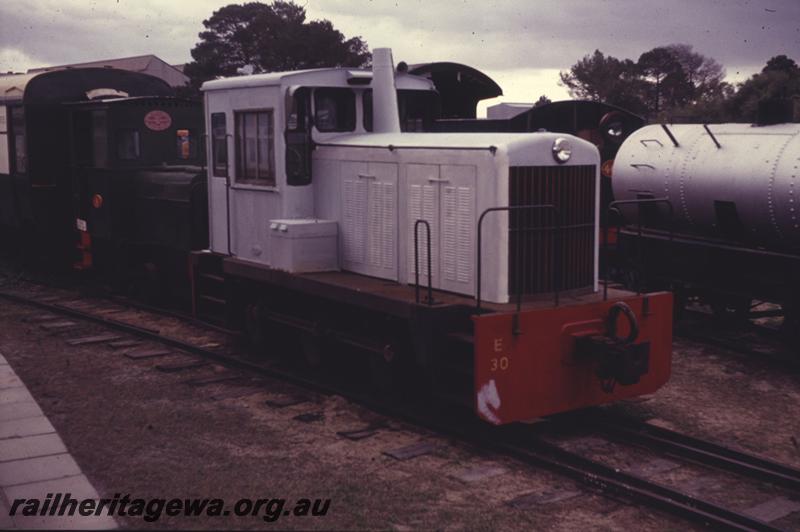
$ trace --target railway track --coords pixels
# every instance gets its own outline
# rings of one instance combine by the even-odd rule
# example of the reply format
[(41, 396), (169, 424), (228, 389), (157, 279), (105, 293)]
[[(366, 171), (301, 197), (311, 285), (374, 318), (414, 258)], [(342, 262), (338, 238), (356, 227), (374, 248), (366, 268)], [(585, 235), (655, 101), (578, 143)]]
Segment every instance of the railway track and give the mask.
[[(560, 446), (529, 435), (515, 435), (521, 442), (514, 444), (499, 444), (494, 447), (498, 451), (531, 465), (538, 466), (568, 477), (584, 485), (598, 490), (606, 495), (619, 496), (686, 519), (692, 522), (727, 530), (782, 530), (765, 521), (719, 504), (714, 503), (690, 493), (669, 487), (642, 476), (625, 472), (601, 462), (564, 449)], [(487, 446), (492, 444), (486, 441)]]
[[(57, 295), (31, 295), (30, 289), (21, 286), (14, 290), (0, 288), (0, 298), (91, 323), (164, 345), (239, 370), (284, 381), (318, 393), (341, 395), (378, 413), (455, 438), (474, 446), (513, 458), (523, 463), (568, 477), (590, 490), (617, 497), (716, 528), (735, 530), (781, 530), (768, 522), (720, 503), (712, 502), (692, 493), (622, 469), (567, 448), (552, 438), (579, 426), (610, 440), (664, 454), (780, 489), (791, 497), (800, 497), (800, 470), (686, 435), (623, 418), (582, 414), (562, 416), (534, 426), (520, 425), (493, 427), (478, 422), (473, 418), (426, 410), (424, 414), (398, 404), (379, 401), (372, 397), (298, 375), (293, 372), (249, 359), (240, 349), (229, 346), (210, 348), (164, 334), (150, 325), (117, 318), (122, 312), (109, 312), (108, 304), (124, 307), (126, 303), (118, 300), (110, 303), (83, 298), (67, 290), (57, 290)], [(105, 313), (97, 312), (98, 305), (105, 306)]]
[(714, 466), (736, 474), (787, 488), (800, 494), (800, 470), (780, 463), (661, 427), (619, 416), (582, 416), (581, 422), (617, 440), (640, 445), (652, 449), (660, 449), (669, 454), (707, 466)]
[(725, 349), (735, 353), (769, 360), (776, 363), (796, 368), (800, 366), (800, 357), (797, 353), (797, 349), (781, 338), (781, 332), (775, 328), (757, 324), (745, 319), (735, 322), (727, 322), (716, 319), (713, 315), (695, 310), (686, 310), (684, 319), (675, 324), (675, 335), (679, 337)]

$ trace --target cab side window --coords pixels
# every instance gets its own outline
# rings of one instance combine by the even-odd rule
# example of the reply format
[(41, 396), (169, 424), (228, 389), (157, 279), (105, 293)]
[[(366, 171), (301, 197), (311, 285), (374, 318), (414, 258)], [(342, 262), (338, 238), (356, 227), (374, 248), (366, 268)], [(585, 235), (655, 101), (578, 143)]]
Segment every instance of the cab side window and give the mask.
[(107, 167), (108, 157), (108, 142), (107, 119), (107, 115), (105, 110), (91, 111), (94, 168), (103, 168)]
[(213, 175), (217, 177), (228, 177), (228, 154), (226, 117), (225, 113), (211, 113), (211, 142)]
[(0, 174), (10, 174), (10, 145), (8, 131), (7, 109), (4, 105), (0, 104)]
[(23, 106), (11, 107), (11, 130), (13, 137), (14, 161), (14, 166), (16, 173), (24, 174), (27, 173), (27, 158), (26, 131)]
[[(397, 90), (399, 118), (402, 132), (419, 132), (430, 131), (434, 120), (440, 115), (438, 94), (431, 91), (409, 90)], [(363, 113), (364, 129), (369, 132), (373, 131), (373, 105), (372, 90), (368, 89), (363, 92)]]
[(269, 186), (274, 186), (276, 183), (274, 163), (274, 133), (273, 114), (273, 110), (235, 112), (236, 130), (236, 147), (237, 151), (236, 168), (236, 181), (240, 183)]
[(117, 156), (119, 160), (137, 160), (140, 156), (140, 140), (139, 131), (136, 129), (119, 129), (116, 134), (117, 140)]
[(316, 90), (314, 94), (315, 112), (315, 125), (320, 132), (342, 132), (353, 131), (355, 127), (355, 95), (352, 90), (343, 88), (323, 88)]

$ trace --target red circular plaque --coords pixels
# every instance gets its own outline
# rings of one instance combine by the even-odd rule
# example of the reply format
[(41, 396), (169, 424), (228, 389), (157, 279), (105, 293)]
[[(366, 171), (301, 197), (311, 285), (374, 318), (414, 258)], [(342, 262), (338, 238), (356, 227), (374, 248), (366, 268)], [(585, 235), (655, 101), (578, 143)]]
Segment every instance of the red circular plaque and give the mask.
[(167, 129), (172, 125), (172, 120), (169, 114), (160, 110), (155, 110), (147, 113), (144, 118), (144, 123), (148, 129), (155, 131), (162, 131)]

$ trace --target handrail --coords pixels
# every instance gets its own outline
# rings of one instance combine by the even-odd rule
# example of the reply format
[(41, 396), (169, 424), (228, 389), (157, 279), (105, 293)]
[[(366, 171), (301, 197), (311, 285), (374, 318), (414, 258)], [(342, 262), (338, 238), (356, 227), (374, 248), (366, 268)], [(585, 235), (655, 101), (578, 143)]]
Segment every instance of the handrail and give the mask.
[(417, 219), (414, 224), (414, 248), (415, 270), (415, 300), (418, 305), (420, 303), (419, 284), (419, 272), (418, 249), (418, 226), (423, 223), (426, 229), (427, 245), (428, 287), (428, 296), (427, 301), (429, 306), (433, 305), (432, 284), (432, 269), (431, 246), (431, 231), (429, 221), (422, 219)]
[[(556, 263), (553, 268), (553, 284), (555, 288), (555, 306), (559, 305), (561, 257), (559, 253), (560, 249), (559, 241), (562, 228), (558, 208), (551, 204), (539, 204), (535, 205), (525, 205), (488, 208), (480, 215), (478, 223), (477, 252), (477, 263), (476, 272), (477, 276), (476, 299), (476, 312), (480, 312), (481, 308), (482, 256), (482, 226), (485, 216), (492, 212), (504, 211), (508, 212), (522, 210), (532, 211), (542, 209), (553, 210), (555, 218), (557, 235), (553, 243), (553, 259)], [(518, 272), (522, 271), (520, 263), (522, 259), (520, 251), (520, 241), (522, 230), (518, 227), (517, 234), (516, 259)], [(516, 296), (516, 318), (521, 309), (522, 287), (520, 282)]]
[[(667, 205), (669, 209), (669, 238), (672, 243), (674, 226), (673, 222), (674, 216), (674, 208), (670, 199), (666, 197), (660, 197), (658, 198), (643, 198), (611, 201), (608, 207), (608, 213), (617, 213), (617, 219), (616, 227), (618, 237), (620, 232), (622, 214), (618, 206), (634, 204), (638, 205), (640, 210), (637, 222), (638, 229), (639, 249), (639, 253), (638, 251), (640, 271), (644, 272), (644, 264), (641, 244), (642, 232), (642, 219), (641, 206), (644, 204), (656, 204), (663, 203)], [(604, 301), (608, 299), (608, 265), (607, 261), (608, 247), (608, 227), (610, 216), (607, 216), (603, 227), (603, 247), (602, 251), (604, 295)], [(641, 293), (640, 287), (641, 283), (637, 283), (637, 294)]]

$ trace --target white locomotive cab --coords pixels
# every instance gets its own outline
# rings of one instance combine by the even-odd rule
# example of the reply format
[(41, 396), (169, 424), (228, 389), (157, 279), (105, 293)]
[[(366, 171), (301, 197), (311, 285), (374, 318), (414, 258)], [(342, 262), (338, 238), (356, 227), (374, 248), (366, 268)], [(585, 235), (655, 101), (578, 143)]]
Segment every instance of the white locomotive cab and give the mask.
[[(207, 132), (210, 250), (266, 265), (271, 265), (269, 225), (273, 219), (314, 218), (314, 183), (326, 177), (312, 166), (305, 184), (302, 176), (287, 176), (287, 154), (291, 165), (297, 156), (304, 157), (295, 148), (295, 139), (307, 136), (306, 142), (299, 143), (299, 150), (307, 149), (309, 161), (312, 142), (326, 142), (341, 136), (366, 133), (363, 107), (364, 92), (371, 87), (372, 71), (352, 69), (317, 69), (297, 72), (262, 74), (210, 81), (203, 85)], [(397, 90), (434, 92), (432, 81), (403, 73), (397, 76)], [(292, 107), (301, 97), (306, 108), (298, 110)]]
[[(482, 213), (491, 208), (509, 206), (510, 169), (541, 169), (550, 181), (572, 174), (554, 171), (581, 167), (590, 197), (583, 205), (594, 212), (590, 247), (584, 246), (585, 288), (597, 290), (597, 218), (599, 198), (599, 154), (593, 144), (574, 137), (549, 133), (402, 133), (397, 118), (397, 89), (433, 91), (430, 80), (394, 72), (388, 49), (374, 50), (375, 72), (335, 69), (260, 75), (208, 82), (204, 86), (209, 137), (209, 196), (212, 251), (273, 267), (296, 272), (309, 271), (287, 259), (286, 254), (309, 257), (307, 252), (286, 251), (290, 241), (281, 239), (281, 246), (272, 246), (269, 233), (276, 221), (304, 218), (337, 224), (336, 246), (330, 246), (330, 232), (326, 232), (326, 252), (337, 254), (329, 262), (314, 254), (315, 268), (321, 265), (410, 285), (416, 279), (414, 226), (419, 219), (416, 252), (420, 285), (429, 283), (427, 228), (430, 232), (430, 281), (434, 288), (470, 296), (476, 295), (477, 224)], [(502, 304), (509, 301), (509, 213), (489, 212), (482, 226), (481, 299)], [(222, 131), (213, 132), (214, 116), (224, 112), (228, 155), (225, 165), (220, 164), (220, 147), (215, 153), (214, 139), (222, 139)], [(364, 89), (373, 89), (375, 133), (365, 131)], [(267, 184), (261, 176), (262, 131), (270, 141)], [(554, 149), (561, 137), (572, 149), (567, 161), (556, 160)], [(251, 170), (249, 157), (255, 157), (255, 174)], [(262, 127), (262, 117), (270, 123)]]

